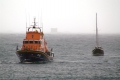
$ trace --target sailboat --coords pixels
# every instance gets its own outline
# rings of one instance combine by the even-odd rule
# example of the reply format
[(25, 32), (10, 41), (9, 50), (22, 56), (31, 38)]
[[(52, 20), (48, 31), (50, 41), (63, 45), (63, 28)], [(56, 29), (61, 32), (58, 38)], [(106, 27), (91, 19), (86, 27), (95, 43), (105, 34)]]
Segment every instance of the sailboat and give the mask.
[(99, 41), (98, 37), (98, 33), (97, 20), (97, 12), (96, 15), (96, 47), (92, 50), (93, 56), (104, 56), (104, 52), (103, 48), (99, 46), (99, 42), (98, 39)]
[(46, 40), (44, 38), (44, 34), (41, 28), (44, 28), (42, 27), (38, 27), (36, 24), (36, 18), (34, 18), (34, 26), (33, 24), (31, 28), (31, 26), (26, 28), (26, 36), (23, 40), (23, 44), (21, 48), (22, 49), (18, 49), (18, 45), (16, 48), (16, 53), (21, 63), (29, 62), (33, 62), (48, 61), (53, 61), (54, 54), (53, 51), (52, 47), (51, 50), (48, 49)]

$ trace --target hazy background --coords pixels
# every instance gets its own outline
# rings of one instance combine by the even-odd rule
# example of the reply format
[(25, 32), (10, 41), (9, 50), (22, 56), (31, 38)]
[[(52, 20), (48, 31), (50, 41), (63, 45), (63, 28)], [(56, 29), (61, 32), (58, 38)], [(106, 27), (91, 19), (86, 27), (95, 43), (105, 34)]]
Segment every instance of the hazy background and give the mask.
[(27, 26), (32, 25), (33, 19), (35, 16), (40, 27), (41, 17), (41, 10), (42, 12), (42, 19), (44, 30), (44, 32), (49, 33), (51, 28), (58, 28), (58, 32), (63, 33), (95, 33), (95, 28), (96, 22), (95, 21), (96, 15), (96, 11), (98, 15), (98, 23), (99, 33), (110, 33), (114, 34), (115, 33), (119, 33), (120, 35), (120, 0), (0, 0), (0, 33), (25, 33), (26, 29), (26, 20), (27, 22)]

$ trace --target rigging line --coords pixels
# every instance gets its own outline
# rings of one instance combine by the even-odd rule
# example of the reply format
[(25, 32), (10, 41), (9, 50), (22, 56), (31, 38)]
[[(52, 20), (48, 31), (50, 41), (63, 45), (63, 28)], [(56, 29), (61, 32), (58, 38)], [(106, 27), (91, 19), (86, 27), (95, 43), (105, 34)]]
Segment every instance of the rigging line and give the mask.
[(41, 24), (42, 30), (43, 32), (43, 27), (42, 16), (42, 8), (41, 11)]
[(38, 12), (38, 28), (39, 26), (39, 10)]
[(26, 33), (27, 31), (27, 15), (26, 10), (25, 8), (26, 20)]
[(27, 15), (26, 4), (26, 0), (24, 5), (25, 7), (25, 12), (26, 24), (26, 33), (27, 31)]
[[(42, 7), (41, 10), (41, 23), (42, 33), (43, 31), (43, 27), (42, 16)], [(45, 35), (44, 34), (43, 39), (45, 39)]]

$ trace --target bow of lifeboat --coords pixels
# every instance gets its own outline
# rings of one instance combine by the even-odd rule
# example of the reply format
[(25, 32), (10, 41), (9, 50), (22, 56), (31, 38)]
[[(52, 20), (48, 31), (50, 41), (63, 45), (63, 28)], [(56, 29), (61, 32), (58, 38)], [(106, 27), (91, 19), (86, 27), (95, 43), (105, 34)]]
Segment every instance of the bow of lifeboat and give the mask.
[[(47, 45), (47, 43), (43, 37), (44, 37), (43, 30), (42, 32), (40, 27), (36, 27), (35, 19), (34, 18), (34, 23), (33, 27), (28, 27), (26, 33), (26, 37), (24, 38), (22, 48), (19, 50), (17, 45), (16, 52), (16, 53), (18, 57), (22, 63), (25, 62), (32, 62), (47, 61), (52, 61), (54, 56), (54, 53), (52, 52), (52, 48), (49, 52)], [(30, 30), (31, 29), (33, 30)]]

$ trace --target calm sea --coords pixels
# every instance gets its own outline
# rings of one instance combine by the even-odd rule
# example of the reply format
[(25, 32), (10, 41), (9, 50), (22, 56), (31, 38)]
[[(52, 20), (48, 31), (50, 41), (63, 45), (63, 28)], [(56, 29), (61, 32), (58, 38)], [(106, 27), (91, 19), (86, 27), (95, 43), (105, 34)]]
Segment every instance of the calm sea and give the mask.
[(50, 49), (52, 47), (55, 55), (54, 60), (55, 61), (47, 63), (31, 64), (23, 64), (19, 63), (19, 60), (15, 53), (16, 47), (18, 44), (19, 48), (20, 48), (22, 44), (22, 41), (25, 36), (24, 34), (0, 34), (0, 80), (120, 80), (120, 35), (99, 35), (100, 40), (99, 41), (101, 46), (103, 47), (105, 54), (104, 56), (92, 56), (92, 50), (94, 49), (95, 45), (95, 35), (89, 34), (45, 34), (45, 38)]

